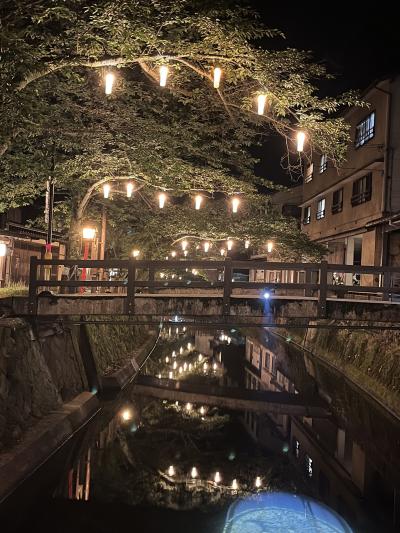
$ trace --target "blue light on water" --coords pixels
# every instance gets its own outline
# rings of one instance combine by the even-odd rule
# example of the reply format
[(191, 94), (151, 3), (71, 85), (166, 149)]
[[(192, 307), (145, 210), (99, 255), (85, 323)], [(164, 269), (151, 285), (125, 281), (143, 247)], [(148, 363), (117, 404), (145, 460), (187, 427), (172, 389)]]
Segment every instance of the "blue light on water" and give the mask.
[(278, 492), (261, 493), (245, 499), (239, 499), (231, 505), (228, 511), (223, 533), (271, 532), (282, 532), (301, 533), (305, 531), (323, 533), (352, 533), (352, 529), (340, 515), (325, 505), (315, 500), (302, 495)]

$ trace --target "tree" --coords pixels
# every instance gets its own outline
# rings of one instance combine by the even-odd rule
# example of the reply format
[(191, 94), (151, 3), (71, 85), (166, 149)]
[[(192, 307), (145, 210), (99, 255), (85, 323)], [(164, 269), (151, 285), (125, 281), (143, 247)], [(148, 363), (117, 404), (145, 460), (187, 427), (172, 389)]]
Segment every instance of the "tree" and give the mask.
[[(307, 131), (308, 158), (315, 147), (327, 154), (335, 162), (342, 160), (348, 130), (342, 119), (327, 117), (342, 105), (355, 102), (351, 94), (335, 99), (318, 99), (311, 79), (325, 76), (324, 68), (311, 62), (308, 54), (294, 50), (268, 51), (254, 46), (257, 39), (279, 35), (278, 31), (262, 28), (252, 10), (219, 2), (175, 1), (52, 2), (42, 1), (20, 1), (17, 6), (7, 0), (2, 7), (2, 115), (5, 119), (1, 129), (0, 166), (3, 195), (0, 209), (23, 204), (42, 194), (45, 180), (53, 166), (58, 188), (66, 192), (62, 210), (71, 212), (70, 236), (73, 241), (89, 207), (97, 208), (97, 195), (105, 181), (116, 183), (134, 179), (143, 201), (139, 207), (149, 206), (149, 190), (171, 190), (175, 198), (195, 192), (247, 193), (247, 203), (256, 202), (256, 213), (260, 207), (253, 170), (254, 161), (247, 149), (272, 130), (284, 135), (287, 141), (287, 164), (294, 173), (301, 165), (292, 140), (299, 127)], [(112, 69), (117, 78), (114, 94), (106, 99), (103, 92), (105, 68)], [(165, 90), (158, 87), (158, 66), (168, 64), (171, 75)], [(255, 113), (254, 100), (257, 94), (267, 94), (267, 112), (261, 117)], [(223, 82), (219, 90), (212, 87), (212, 70), (216, 65), (223, 68)]]

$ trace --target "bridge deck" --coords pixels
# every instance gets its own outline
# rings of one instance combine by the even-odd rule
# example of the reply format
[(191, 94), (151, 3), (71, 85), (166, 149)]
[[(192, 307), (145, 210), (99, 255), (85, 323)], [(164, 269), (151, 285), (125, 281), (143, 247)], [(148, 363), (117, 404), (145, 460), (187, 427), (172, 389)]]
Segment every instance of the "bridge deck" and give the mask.
[(262, 391), (256, 391), (238, 388), (213, 386), (200, 384), (196, 384), (144, 375), (139, 375), (135, 382), (135, 393), (147, 396), (173, 401), (222, 407), (226, 409), (252, 411), (259, 413), (282, 414), (288, 414), (296, 416), (323, 417), (330, 416), (326, 405), (318, 395), (312, 397), (284, 392)]

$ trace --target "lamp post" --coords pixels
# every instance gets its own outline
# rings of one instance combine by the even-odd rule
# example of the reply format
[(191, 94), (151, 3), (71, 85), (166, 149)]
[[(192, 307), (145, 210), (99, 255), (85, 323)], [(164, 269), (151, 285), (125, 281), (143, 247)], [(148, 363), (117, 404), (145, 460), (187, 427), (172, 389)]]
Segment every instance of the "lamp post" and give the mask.
[[(82, 237), (84, 242), (83, 259), (85, 261), (88, 259), (89, 255), (90, 243), (95, 239), (96, 228), (86, 227), (82, 229)], [(81, 280), (84, 281), (86, 280), (87, 270), (85, 266), (82, 270)], [(84, 291), (84, 287), (80, 287), (80, 292), (83, 293)]]

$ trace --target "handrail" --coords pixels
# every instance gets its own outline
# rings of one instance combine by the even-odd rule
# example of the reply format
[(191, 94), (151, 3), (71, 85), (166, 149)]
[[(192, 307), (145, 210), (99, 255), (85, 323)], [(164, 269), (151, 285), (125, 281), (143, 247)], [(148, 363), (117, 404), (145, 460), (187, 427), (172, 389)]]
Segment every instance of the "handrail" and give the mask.
[[(378, 301), (389, 301), (391, 294), (400, 294), (400, 288), (392, 287), (391, 274), (396, 273), (400, 276), (400, 267), (372, 266), (360, 266), (336, 264), (329, 264), (325, 261), (318, 263), (282, 263), (263, 260), (233, 260), (229, 257), (222, 261), (202, 260), (140, 260), (132, 258), (122, 260), (42, 259), (31, 257), (29, 290), (29, 313), (37, 314), (37, 288), (42, 287), (74, 288), (79, 287), (104, 288), (126, 288), (126, 314), (135, 314), (135, 299), (138, 289), (161, 291), (171, 289), (224, 289), (214, 297), (223, 299), (223, 315), (229, 315), (231, 298), (235, 289), (262, 290), (289, 290), (293, 289), (304, 291), (304, 297), (318, 296), (318, 312), (320, 317), (326, 316), (327, 308), (328, 290), (339, 298), (346, 292), (363, 293), (372, 293), (382, 296)], [(93, 280), (61, 279), (49, 279), (52, 266), (61, 266), (90, 269), (97, 269), (97, 276), (109, 269), (126, 271), (125, 279), (97, 279)], [(236, 281), (233, 278), (235, 270), (267, 270), (303, 273), (303, 280), (299, 282), (280, 282)], [(181, 270), (195, 267), (200, 271), (218, 271), (224, 276), (217, 280), (174, 280), (156, 279), (157, 272), (165, 270)], [(332, 272), (379, 276), (379, 286), (334, 284), (328, 279)], [(148, 272), (148, 279), (138, 279), (137, 270)], [(39, 267), (45, 267), (41, 270), (46, 273), (46, 279), (40, 279)]]

